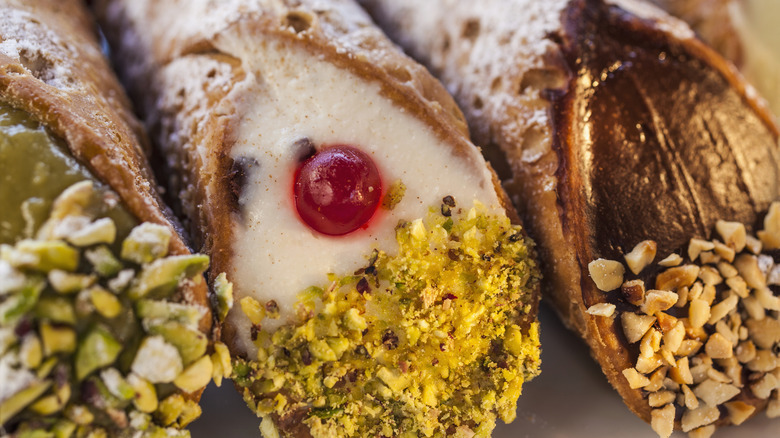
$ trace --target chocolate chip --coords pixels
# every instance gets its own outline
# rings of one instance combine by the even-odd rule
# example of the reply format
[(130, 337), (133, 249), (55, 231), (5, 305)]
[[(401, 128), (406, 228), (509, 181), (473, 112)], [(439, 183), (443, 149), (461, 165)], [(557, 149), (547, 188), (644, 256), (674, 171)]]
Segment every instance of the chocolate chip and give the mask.
[(357, 291), (361, 293), (361, 294), (365, 294), (369, 292), (370, 291), (370, 287), (366, 277), (362, 277), (358, 282), (356, 287)]
[(252, 325), (250, 328), (250, 336), (252, 341), (256, 341), (258, 337), (259, 331), (259, 330), (257, 325)]
[(304, 347), (302, 351), (301, 352), (301, 359), (303, 364), (307, 366), (312, 364), (312, 356), (310, 352), (307, 347)]
[(454, 198), (452, 196), (448, 195), (449, 196), (445, 196), (442, 200), (443, 204), (448, 206), (449, 207), (455, 207), (456, 205)]
[(316, 153), (316, 148), (313, 142), (307, 137), (303, 137), (293, 143), (293, 149), (299, 163), (306, 161)]
[(399, 344), (399, 339), (392, 329), (387, 329), (382, 336), (382, 342), (385, 347), (389, 350), (393, 350), (397, 348)]
[(279, 314), (279, 309), (278, 305), (275, 300), (269, 300), (265, 305), (267, 313), (269, 314), (269, 318), (270, 317), (273, 319), (277, 318)]
[(227, 181), (228, 189), (232, 199), (232, 205), (235, 211), (239, 211), (240, 199), (248, 180), (249, 169), (259, 166), (259, 164), (254, 158), (248, 157), (238, 157), (233, 159), (227, 175)]
[(451, 261), (458, 261), (461, 259), (460, 258), (457, 251), (453, 249), (450, 249), (447, 254)]

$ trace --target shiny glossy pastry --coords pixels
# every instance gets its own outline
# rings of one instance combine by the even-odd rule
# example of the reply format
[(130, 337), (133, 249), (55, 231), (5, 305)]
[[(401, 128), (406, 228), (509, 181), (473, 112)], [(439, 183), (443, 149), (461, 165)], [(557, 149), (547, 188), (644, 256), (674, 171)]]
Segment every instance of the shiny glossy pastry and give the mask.
[(228, 1), (215, 8), (207, 1), (130, 1), (96, 2), (118, 63), (168, 165), (172, 190), (201, 248), (212, 255), (214, 272), (226, 272), (234, 287), (237, 304), (228, 316), (223, 333), (236, 359), (233, 377), (251, 408), (264, 418), (260, 427), (266, 436), (351, 436), (488, 435), (498, 417), (510, 422), (523, 382), (538, 373), (539, 358), (537, 322), (538, 276), (531, 246), (497, 184), (497, 179), (469, 138), (461, 113), (439, 83), (391, 44), (352, 1)]
[(780, 41), (777, 37), (776, 24), (780, 16), (780, 3), (773, 0), (652, 0), (652, 2), (685, 21), (696, 31), (698, 36), (727, 59), (733, 62), (748, 81), (768, 103), (776, 117), (780, 112)]
[[(674, 427), (704, 435), (717, 425), (738, 424), (767, 405), (770, 416), (778, 416), (777, 363), (777, 289), (768, 282), (774, 265), (770, 231), (761, 232), (764, 253), (755, 236), (771, 203), (779, 197), (777, 130), (726, 61), (700, 42), (686, 25), (641, 2), (588, 0), (539, 2), (520, 0), (471, 3), (444, 0), (427, 2), (364, 0), (378, 22), (412, 54), (425, 62), (455, 95), (472, 127), (475, 143), (485, 145), (539, 248), (545, 279), (543, 290), (566, 324), (584, 338), (607, 377), (631, 409), (666, 437)], [(754, 365), (750, 344), (767, 360), (765, 366)], [(765, 229), (775, 229), (774, 218)], [(742, 289), (738, 275), (748, 284)]]
[[(79, 1), (4, 1), (0, 1), (0, 434), (4, 436), (189, 436), (179, 429), (201, 414), (196, 400), (216, 371), (207, 350), (211, 323), (206, 284), (201, 278), (209, 257), (191, 254), (159, 198), (142, 148), (143, 134), (98, 45), (94, 24)], [(229, 366), (229, 355), (214, 356)]]

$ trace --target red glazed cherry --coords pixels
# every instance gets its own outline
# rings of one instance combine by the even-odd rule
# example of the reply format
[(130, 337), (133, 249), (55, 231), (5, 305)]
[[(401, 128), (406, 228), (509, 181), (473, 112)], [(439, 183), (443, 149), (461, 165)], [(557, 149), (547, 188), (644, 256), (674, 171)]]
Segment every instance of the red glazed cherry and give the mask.
[(294, 195), (297, 211), (304, 222), (314, 230), (327, 235), (343, 235), (359, 229), (367, 223), (377, 209), (382, 193), (379, 172), (371, 158), (364, 152), (354, 147), (345, 145), (335, 145), (321, 150), (305, 161), (297, 171), (294, 184)]

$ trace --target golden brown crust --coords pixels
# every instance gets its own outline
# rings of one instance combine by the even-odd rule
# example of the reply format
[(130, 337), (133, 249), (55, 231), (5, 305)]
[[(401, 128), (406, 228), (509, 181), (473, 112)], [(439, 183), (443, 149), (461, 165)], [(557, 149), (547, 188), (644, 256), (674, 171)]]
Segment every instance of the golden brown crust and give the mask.
[[(0, 32), (0, 102), (28, 112), (56, 135), (64, 140), (74, 157), (86, 164), (95, 175), (117, 192), (130, 212), (140, 220), (169, 226), (174, 232), (170, 250), (171, 254), (189, 254), (188, 249), (170, 213), (160, 200), (154, 180), (143, 150), (146, 140), (143, 130), (132, 114), (129, 102), (103, 56), (96, 37), (96, 26), (80, 1), (72, 0), (53, 2), (42, 0), (5, 0), (0, 3), (0, 16), (3, 20)], [(202, 282), (185, 289), (183, 299), (208, 307), (207, 286)], [(200, 324), (205, 332), (211, 325), (210, 317), (206, 315)]]

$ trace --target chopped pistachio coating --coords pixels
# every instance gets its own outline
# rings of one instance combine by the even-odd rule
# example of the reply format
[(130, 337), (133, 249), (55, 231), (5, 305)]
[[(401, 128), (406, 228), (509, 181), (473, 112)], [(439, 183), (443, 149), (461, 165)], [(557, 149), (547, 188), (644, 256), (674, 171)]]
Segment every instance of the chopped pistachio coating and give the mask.
[[(453, 208), (452, 197), (432, 209), (426, 218), (397, 225), (398, 255), (377, 251), (369, 256), (367, 266), (345, 276), (330, 276), (328, 283), (308, 288), (300, 294), (294, 321), (268, 333), (258, 324), (256, 360), (236, 359), (232, 378), (243, 390), (245, 401), (264, 419), (263, 434), (273, 436), (293, 423), (302, 422), (314, 437), (339, 436), (451, 436), (457, 430), (467, 436), (489, 436), (497, 417), (508, 422), (515, 418), (516, 402), (524, 382), (538, 374), (540, 362), (538, 327), (535, 316), (535, 296), (539, 275), (531, 254), (530, 241), (504, 216), (491, 214), (481, 203), (470, 209)], [(252, 313), (256, 307), (241, 300), (242, 308)]]
[(178, 431), (201, 413), (195, 402), (181, 397), (181, 392), (196, 392), (206, 386), (214, 373), (207, 337), (197, 329), (207, 310), (194, 305), (167, 301), (182, 281), (196, 281), (209, 264), (205, 256), (166, 256), (171, 236), (167, 228), (145, 223), (133, 229), (119, 227), (100, 204), (116, 196), (87, 180), (71, 187), (52, 203), (52, 213), (33, 237), (0, 246), (0, 376), (0, 429), (18, 437), (99, 437), (104, 436), (163, 437), (189, 436), (186, 431)]

